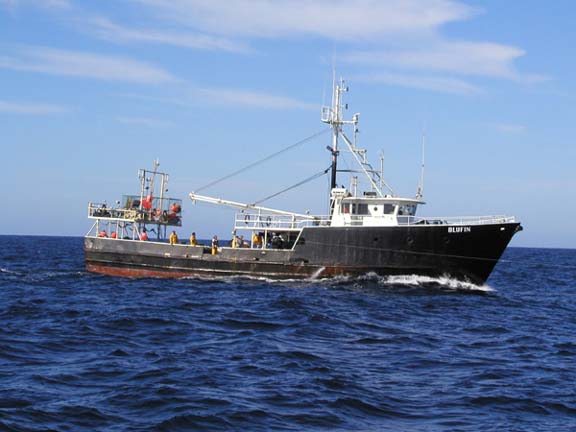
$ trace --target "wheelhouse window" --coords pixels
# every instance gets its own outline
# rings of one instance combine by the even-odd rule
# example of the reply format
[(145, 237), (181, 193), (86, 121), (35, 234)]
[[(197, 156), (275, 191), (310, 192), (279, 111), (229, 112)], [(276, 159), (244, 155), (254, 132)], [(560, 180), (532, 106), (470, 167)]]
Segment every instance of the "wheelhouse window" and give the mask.
[[(374, 215), (394, 215), (397, 205), (388, 203), (375, 206), (373, 204), (363, 203), (342, 203), (340, 207), (341, 214), (349, 214), (361, 216)], [(370, 210), (373, 210), (372, 214)]]
[(351, 213), (355, 215), (369, 215), (370, 213), (369, 214), (368, 204), (360, 203), (352, 203), (351, 206)]
[(384, 204), (384, 214), (385, 214), (389, 215), (394, 214), (395, 209), (395, 205), (391, 204)]
[(368, 204), (364, 204), (360, 203), (358, 204), (357, 205), (357, 214), (360, 215), (369, 215)]
[(399, 209), (398, 214), (402, 216), (402, 215), (407, 216), (414, 216), (416, 211), (416, 206), (414, 205), (401, 205)]

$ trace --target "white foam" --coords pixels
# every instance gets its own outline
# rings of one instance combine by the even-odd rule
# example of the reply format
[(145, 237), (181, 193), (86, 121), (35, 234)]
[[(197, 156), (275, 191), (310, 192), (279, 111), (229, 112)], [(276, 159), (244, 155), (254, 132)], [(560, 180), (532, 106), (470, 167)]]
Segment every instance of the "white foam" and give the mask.
[[(244, 275), (198, 275), (196, 276), (186, 276), (180, 277), (177, 279), (190, 280), (197, 280), (207, 282), (211, 282), (234, 283), (244, 281), (256, 281), (270, 283), (278, 282), (278, 279), (273, 279), (262, 276)], [(286, 279), (282, 281), (292, 281), (297, 279)]]
[(494, 292), (493, 288), (485, 284), (480, 286), (472, 283), (451, 278), (447, 276), (439, 277), (431, 277), (412, 274), (408, 275), (380, 276), (374, 273), (368, 273), (364, 275), (355, 277), (349, 276), (338, 276), (326, 278), (320, 278), (315, 274), (305, 279), (293, 278), (287, 278), (281, 279), (250, 275), (227, 275), (194, 277), (196, 276), (184, 277), (181, 279), (193, 279), (205, 281), (216, 281), (226, 283), (235, 283), (245, 281), (256, 281), (269, 284), (312, 284), (316, 285), (321, 284), (341, 285), (352, 284), (356, 284), (366, 282), (374, 282), (384, 286), (401, 285), (423, 287), (433, 285), (438, 285), (445, 288), (456, 290), (464, 290), (488, 292)]
[(321, 267), (313, 273), (310, 278), (311, 279), (318, 279), (320, 275), (325, 269), (325, 267)]
[(478, 285), (468, 282), (451, 278), (447, 276), (437, 277), (433, 277), (417, 275), (411, 274), (413, 275), (401, 275), (395, 276), (379, 277), (379, 283), (387, 285), (398, 285), (421, 286), (436, 284), (450, 289), (459, 290), (464, 290), (488, 292), (492, 292), (495, 290), (486, 284), (482, 285)]
[(6, 269), (7, 268), (0, 268), (0, 273), (14, 274), (18, 274), (19, 272)]

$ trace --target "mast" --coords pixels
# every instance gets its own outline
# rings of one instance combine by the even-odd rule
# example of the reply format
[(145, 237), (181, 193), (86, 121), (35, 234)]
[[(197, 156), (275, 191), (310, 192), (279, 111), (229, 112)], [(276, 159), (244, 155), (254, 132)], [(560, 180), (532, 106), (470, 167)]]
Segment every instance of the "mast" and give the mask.
[(335, 148), (333, 147), (328, 149), (332, 152), (331, 178), (331, 184), (330, 188), (333, 189), (337, 186), (336, 171), (337, 173), (337, 163), (338, 151), (333, 149)]
[[(363, 173), (368, 181), (372, 190), (380, 197), (384, 197), (382, 190), (382, 186), (386, 187), (394, 195), (394, 191), (384, 180), (381, 172), (375, 170), (366, 158), (366, 150), (357, 147), (357, 138), (359, 115), (358, 113), (354, 114), (352, 120), (343, 120), (343, 108), (347, 108), (347, 104), (343, 105), (342, 100), (342, 93), (349, 91), (348, 87), (344, 85), (344, 80), (341, 78), (339, 83), (334, 85), (333, 92), (332, 103), (331, 107), (324, 106), (322, 109), (321, 121), (330, 124), (332, 131), (332, 146), (326, 146), (332, 155), (331, 176), (331, 190), (337, 186), (337, 159), (340, 153), (339, 146), (339, 137), (341, 137), (345, 144), (345, 150), (351, 153), (360, 170), (359, 172)], [(354, 143), (349, 139), (344, 132), (343, 127), (345, 125), (353, 126), (354, 136)], [(332, 210), (332, 202), (330, 207)]]
[[(332, 131), (332, 139), (331, 146), (327, 146), (327, 150), (331, 152), (331, 171), (330, 190), (331, 190), (337, 187), (337, 165), (339, 153), (338, 144), (339, 136), (342, 131), (342, 114), (341, 93), (347, 91), (347, 87), (344, 87), (344, 80), (340, 78), (340, 83), (337, 84), (335, 78), (335, 71), (333, 74), (333, 85), (332, 106), (328, 107), (324, 106), (322, 109), (322, 114), (321, 118), (322, 122), (330, 124)], [(330, 215), (333, 211), (333, 203), (331, 197), (330, 202)]]
[(332, 139), (331, 146), (327, 146), (327, 150), (331, 152), (332, 163), (331, 166), (331, 190), (337, 186), (337, 161), (339, 153), (338, 144), (339, 135), (341, 132), (342, 118), (341, 91), (348, 91), (344, 86), (344, 82), (341, 78), (339, 85), (335, 81), (335, 77), (333, 77), (332, 107), (322, 107), (322, 116), (321, 120), (326, 123), (330, 124), (332, 131)]

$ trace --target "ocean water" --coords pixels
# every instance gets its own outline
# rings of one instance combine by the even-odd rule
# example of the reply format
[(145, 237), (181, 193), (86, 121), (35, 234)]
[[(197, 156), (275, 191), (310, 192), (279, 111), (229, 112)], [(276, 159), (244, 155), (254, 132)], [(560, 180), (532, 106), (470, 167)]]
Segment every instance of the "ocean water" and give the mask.
[(274, 281), (242, 279), (124, 279), (86, 273), (83, 266), (82, 238), (0, 236), (0, 431), (271, 431), (576, 431), (576, 250), (509, 248), (485, 287), (446, 281), (409, 276), (386, 279), (368, 275), (364, 278), (310, 281)]

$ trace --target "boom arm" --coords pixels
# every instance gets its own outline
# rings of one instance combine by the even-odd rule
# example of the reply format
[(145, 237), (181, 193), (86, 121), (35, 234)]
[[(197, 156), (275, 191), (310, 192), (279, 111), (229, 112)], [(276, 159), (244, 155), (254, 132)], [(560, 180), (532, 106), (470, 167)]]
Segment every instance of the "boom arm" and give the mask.
[(291, 216), (313, 220), (315, 218), (309, 215), (290, 212), (258, 206), (251, 204), (241, 203), (224, 199), (205, 196), (196, 194), (193, 192), (188, 194), (192, 201), (200, 201), (214, 204), (219, 205), (223, 205), (227, 206), (241, 209), (246, 210), (255, 210), (275, 214)]

